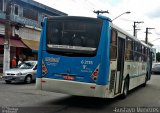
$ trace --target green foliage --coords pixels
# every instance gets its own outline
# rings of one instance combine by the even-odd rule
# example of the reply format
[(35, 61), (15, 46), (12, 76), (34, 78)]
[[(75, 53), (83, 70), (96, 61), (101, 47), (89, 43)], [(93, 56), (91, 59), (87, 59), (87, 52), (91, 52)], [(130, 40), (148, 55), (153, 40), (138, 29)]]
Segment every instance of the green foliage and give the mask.
[(159, 63), (160, 61), (160, 52), (156, 53), (156, 59)]

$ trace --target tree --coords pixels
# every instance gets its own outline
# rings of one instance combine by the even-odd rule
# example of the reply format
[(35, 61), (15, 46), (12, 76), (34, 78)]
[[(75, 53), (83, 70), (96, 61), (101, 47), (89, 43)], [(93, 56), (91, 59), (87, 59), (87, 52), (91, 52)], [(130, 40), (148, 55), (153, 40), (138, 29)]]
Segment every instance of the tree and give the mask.
[(160, 52), (156, 53), (156, 59), (159, 63), (160, 61)]

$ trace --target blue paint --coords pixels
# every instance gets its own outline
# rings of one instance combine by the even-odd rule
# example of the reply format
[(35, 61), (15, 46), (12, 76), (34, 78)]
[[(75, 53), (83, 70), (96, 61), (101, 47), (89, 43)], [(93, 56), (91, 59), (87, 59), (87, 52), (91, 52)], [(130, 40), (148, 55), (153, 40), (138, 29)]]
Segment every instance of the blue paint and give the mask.
[(111, 22), (112, 20), (111, 19), (107, 17), (102, 15), (98, 15), (97, 18)]
[(42, 27), (41, 35), (40, 40), (38, 52), (38, 60), (37, 73), (37, 78), (41, 78), (42, 76), (42, 54), (43, 46), (45, 45), (44, 41), (46, 38), (46, 30), (47, 18), (44, 18), (44, 22), (43, 20), (44, 25)]
[(102, 85), (104, 85), (108, 83), (109, 76), (110, 64), (110, 27), (109, 23), (106, 18), (103, 19), (105, 19), (103, 23), (103, 25), (100, 44), (99, 50), (101, 50), (101, 58), (100, 65), (101, 63), (100, 67), (99, 78), (98, 76), (97, 84)]
[[(40, 44), (38, 52), (38, 68), (37, 77), (40, 78), (42, 77), (42, 60), (43, 60), (48, 72), (45, 76), (47, 78), (63, 80), (65, 75), (69, 75), (73, 77), (74, 77), (74, 81), (81, 82), (90, 83), (94, 83), (100, 85), (105, 85), (108, 83), (110, 66), (110, 57), (109, 59), (110, 53), (110, 19), (103, 16), (98, 16), (98, 18), (103, 20), (103, 24), (101, 33), (100, 40), (98, 48), (97, 53), (94, 57), (74, 57), (64, 56), (53, 54), (46, 52), (46, 30), (47, 18), (44, 19), (44, 24), (43, 29), (41, 33)], [(99, 68), (99, 72), (97, 80), (93, 80), (92, 75), (98, 66), (100, 66)]]

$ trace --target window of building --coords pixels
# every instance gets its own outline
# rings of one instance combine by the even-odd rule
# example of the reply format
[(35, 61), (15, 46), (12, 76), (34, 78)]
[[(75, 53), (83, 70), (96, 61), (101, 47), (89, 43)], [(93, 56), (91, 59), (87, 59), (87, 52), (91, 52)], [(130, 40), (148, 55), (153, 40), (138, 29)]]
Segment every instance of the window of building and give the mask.
[(17, 10), (19, 10), (19, 6), (18, 5), (14, 5), (14, 13), (15, 15), (19, 15), (19, 11)]
[(23, 8), (23, 17), (37, 21), (38, 21), (38, 12), (35, 10), (27, 8)]
[(0, 0), (0, 9), (2, 12), (3, 8), (3, 0)]
[(112, 59), (116, 59), (117, 57), (117, 32), (114, 30), (112, 30), (111, 33), (111, 38), (110, 45), (111, 43), (110, 50), (110, 58)]

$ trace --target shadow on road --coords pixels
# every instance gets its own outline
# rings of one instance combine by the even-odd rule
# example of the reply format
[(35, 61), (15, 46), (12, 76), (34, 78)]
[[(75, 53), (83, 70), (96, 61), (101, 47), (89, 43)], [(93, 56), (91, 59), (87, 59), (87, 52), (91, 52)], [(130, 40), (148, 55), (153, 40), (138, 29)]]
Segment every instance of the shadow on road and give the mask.
[[(21, 82), (16, 82), (12, 81), (11, 83), (6, 83), (5, 81), (1, 80), (2, 82), (2, 84), (11, 85), (27, 85), (27, 83)], [(31, 82), (30, 85), (35, 84), (35, 82)]]
[(82, 108), (89, 108), (96, 109), (100, 109), (104, 107), (108, 106), (114, 102), (118, 101), (117, 100), (116, 98), (112, 99), (105, 99), (90, 97), (73, 96), (72, 96), (64, 98), (63, 98), (52, 101), (49, 101), (44, 104), (47, 105), (58, 105), (71, 107)]
[[(98, 110), (98, 109), (102, 109), (104, 108), (114, 106), (112, 105), (120, 101), (124, 101), (119, 95), (118, 97), (111, 99), (97, 98), (93, 97), (89, 97), (73, 96), (68, 96), (70, 97), (65, 97), (57, 99), (51, 100), (52, 101), (48, 101), (44, 103), (43, 104), (43, 105), (50, 106), (60, 105), (61, 106), (66, 106), (76, 108), (90, 108)], [(144, 88), (146, 88), (144, 87), (140, 86), (130, 91), (127, 98), (124, 99), (126, 99), (130, 97), (130, 96), (134, 96), (135, 93), (143, 89)], [(147, 84), (146, 87), (150, 87), (149, 86), (150, 84)]]

